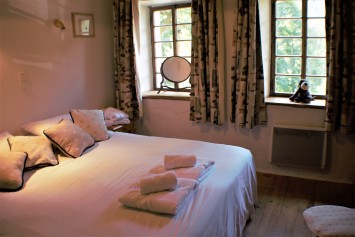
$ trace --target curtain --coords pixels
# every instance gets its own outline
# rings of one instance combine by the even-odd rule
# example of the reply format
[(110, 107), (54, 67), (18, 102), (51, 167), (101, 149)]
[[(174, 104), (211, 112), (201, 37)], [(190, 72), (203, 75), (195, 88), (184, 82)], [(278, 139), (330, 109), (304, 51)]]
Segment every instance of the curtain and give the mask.
[(190, 98), (190, 120), (197, 122), (208, 122), (219, 125), (223, 124), (225, 119), (224, 82), (224, 39), (222, 5), (222, 1), (218, 0), (192, 0), (192, 38), (191, 73), (190, 81), (191, 85)]
[(355, 132), (354, 126), (355, 122), (355, 53), (354, 49), (355, 45), (355, 27), (354, 23), (355, 11), (355, 0), (326, 0), (326, 10), (327, 54), (327, 74), (328, 78), (327, 89), (326, 114), (325, 125), (327, 131), (339, 131), (343, 134), (350, 134)]
[(260, 28), (258, 12), (258, 4), (256, 0), (249, 1), (245, 0), (236, 0), (234, 25), (233, 28), (233, 44), (231, 76), (231, 85), (232, 89), (231, 96), (232, 107), (231, 112), (231, 122), (235, 123), (241, 127), (253, 128), (256, 125), (266, 124), (266, 110), (264, 94), (264, 81), (262, 60), (260, 34)]
[(139, 100), (137, 96), (140, 92), (136, 90), (139, 89), (139, 84), (135, 68), (135, 51), (133, 33), (132, 0), (114, 0), (113, 3), (114, 29), (114, 72), (116, 96), (116, 103), (118, 108), (128, 114), (131, 119), (139, 117)]

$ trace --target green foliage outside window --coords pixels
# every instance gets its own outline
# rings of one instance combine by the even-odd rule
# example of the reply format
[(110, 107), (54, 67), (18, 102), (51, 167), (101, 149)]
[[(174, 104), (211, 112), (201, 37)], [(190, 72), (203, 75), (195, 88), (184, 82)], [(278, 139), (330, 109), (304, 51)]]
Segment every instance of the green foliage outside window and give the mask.
[[(309, 80), (311, 86), (310, 93), (317, 95), (325, 95), (326, 81), (326, 57), (325, 24), (325, 15), (324, 0), (275, 0), (274, 11), (275, 21), (274, 50), (273, 54), (274, 86), (274, 93), (291, 94), (297, 89), (298, 83), (301, 78), (305, 78)], [(302, 17), (302, 7), (308, 6), (307, 15)], [(316, 7), (320, 10), (315, 10)], [(307, 48), (303, 49), (304, 45)]]

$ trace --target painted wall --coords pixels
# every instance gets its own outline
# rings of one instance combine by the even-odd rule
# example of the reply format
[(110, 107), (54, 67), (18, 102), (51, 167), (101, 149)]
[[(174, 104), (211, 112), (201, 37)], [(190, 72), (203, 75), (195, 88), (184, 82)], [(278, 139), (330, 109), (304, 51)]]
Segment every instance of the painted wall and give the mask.
[[(321, 172), (301, 169), (289, 168), (282, 168), (270, 165), (272, 129), (274, 124), (283, 124), (318, 127), (324, 127), (325, 109), (298, 108), (288, 106), (274, 105), (267, 105), (268, 123), (266, 126), (260, 126), (250, 130), (237, 127), (228, 121), (222, 127), (208, 124), (197, 124), (189, 121), (189, 101), (154, 99), (143, 98), (144, 118), (136, 122), (137, 131), (142, 134), (149, 135), (180, 138), (206, 141), (241, 146), (250, 149), (254, 156), (257, 170), (262, 172), (309, 178), (314, 179), (335, 181), (340, 182), (355, 183), (355, 135), (349, 136), (334, 135), (330, 136), (328, 150), (328, 168)], [(223, 0), (224, 6), (226, 58), (226, 77), (230, 79), (231, 57), (231, 51), (227, 49), (232, 46), (233, 0)], [(230, 111), (230, 100), (227, 98), (227, 120), (228, 120)], [(228, 97), (230, 90), (230, 84), (228, 80), (226, 91)]]
[[(114, 105), (114, 92), (112, 52), (113, 47), (112, 6), (111, 1), (84, 0), (38, 0), (34, 1), (8, 0), (0, 0), (0, 7), (0, 132), (7, 131), (18, 134), (21, 125), (27, 122), (45, 118), (67, 112), (73, 108), (89, 109), (106, 107)], [(72, 29), (71, 12), (94, 13), (95, 38), (74, 38)], [(53, 26), (53, 21), (57, 18), (61, 19), (67, 28), (64, 32)]]

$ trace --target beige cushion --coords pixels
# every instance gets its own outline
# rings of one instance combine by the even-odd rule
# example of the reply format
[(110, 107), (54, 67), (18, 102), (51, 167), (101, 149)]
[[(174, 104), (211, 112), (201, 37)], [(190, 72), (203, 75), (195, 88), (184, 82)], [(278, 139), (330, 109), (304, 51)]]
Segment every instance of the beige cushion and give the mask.
[(15, 191), (21, 189), (23, 185), (23, 174), (26, 158), (27, 158), (27, 154), (23, 152), (13, 152), (7, 151), (5, 152), (1, 151), (0, 154), (0, 190), (3, 191)]
[(87, 133), (82, 129), (69, 120), (62, 120), (56, 125), (44, 131), (45, 136), (47, 136), (51, 140), (53, 144), (59, 148), (63, 153), (71, 157), (77, 158), (89, 147), (95, 144), (94, 139)]
[(28, 123), (23, 125), (22, 128), (23, 129), (27, 132), (33, 135), (40, 135), (44, 136), (43, 131), (59, 123), (62, 119), (66, 119), (71, 120), (71, 117), (69, 113), (61, 115), (42, 120), (40, 120)]
[(340, 206), (328, 205), (321, 205), (309, 208), (304, 211), (303, 215), (310, 230), (315, 234), (322, 237), (337, 236), (355, 236), (355, 209)]
[(16, 152), (23, 152), (27, 153), (28, 157), (25, 166), (25, 170), (29, 170), (35, 168), (53, 165), (57, 165), (58, 161), (54, 155), (51, 142), (44, 136), (12, 136), (8, 138), (11, 149), (11, 151)]
[(12, 136), (11, 134), (7, 132), (4, 132), (0, 134), (0, 151), (4, 152), (6, 151), (10, 151), (10, 149), (7, 138)]
[(75, 110), (75, 109), (70, 111), (70, 113), (75, 124), (77, 125), (85, 131), (94, 138), (95, 141), (101, 141), (106, 140), (109, 138), (109, 134), (105, 123), (104, 115), (102, 110)]

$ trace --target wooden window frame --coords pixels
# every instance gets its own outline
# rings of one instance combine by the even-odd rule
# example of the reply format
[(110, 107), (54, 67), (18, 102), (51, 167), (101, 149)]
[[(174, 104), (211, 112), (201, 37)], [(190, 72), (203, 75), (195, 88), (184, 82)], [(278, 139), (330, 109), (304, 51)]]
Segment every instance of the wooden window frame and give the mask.
[[(168, 10), (172, 10), (172, 20), (173, 36), (173, 40), (170, 42), (173, 42), (173, 55), (171, 56), (178, 56), (177, 51), (177, 42), (180, 41), (191, 41), (192, 43), (192, 39), (190, 40), (177, 40), (176, 29), (179, 24), (176, 23), (176, 10), (180, 8), (192, 7), (190, 6), (192, 5), (187, 3), (185, 4), (180, 4), (170, 5), (155, 7), (150, 7), (150, 18), (151, 40), (152, 58), (153, 80), (153, 86), (154, 90), (158, 90), (161, 88), (156, 85), (160, 84), (161, 83), (156, 80), (158, 80), (156, 75), (162, 73), (156, 71), (156, 66), (155, 59), (158, 58), (166, 58), (164, 57), (156, 57), (155, 54), (155, 43), (160, 41), (155, 41), (154, 40), (154, 26), (153, 22), (154, 22), (153, 16), (155, 11)], [(164, 90), (173, 91), (186, 92), (190, 91), (190, 89), (184, 88), (180, 88), (178, 87), (178, 83), (174, 83), (174, 88), (164, 88)], [(166, 41), (161, 41), (162, 42), (168, 42)], [(191, 24), (192, 26), (192, 21)]]
[[(275, 80), (276, 72), (275, 74), (276, 44), (276, 39), (281, 37), (276, 37), (276, 10), (275, 5), (278, 0), (272, 0), (271, 21), (272, 42), (271, 43), (271, 66), (270, 94), (271, 96), (288, 97), (294, 93), (277, 93), (275, 90)], [(325, 17), (307, 17), (308, 0), (302, 0), (302, 14), (301, 18), (288, 18), (291, 19), (302, 19), (302, 37), (298, 37), (302, 39), (302, 45), (301, 66), (301, 73), (300, 78), (306, 78), (307, 41), (308, 38), (326, 38), (326, 36), (322, 37), (307, 37), (307, 19), (325, 19)], [(315, 98), (321, 99), (325, 99), (327, 95), (315, 95)], [(325, 58), (323, 57), (311, 56), (310, 58)], [(314, 77), (325, 77), (323, 76), (311, 76)], [(296, 36), (291, 38), (297, 38)], [(281, 18), (284, 19), (289, 19), (287, 18)], [(326, 76), (325, 75), (327, 81), (327, 74)]]

